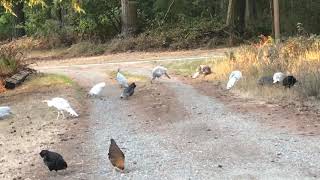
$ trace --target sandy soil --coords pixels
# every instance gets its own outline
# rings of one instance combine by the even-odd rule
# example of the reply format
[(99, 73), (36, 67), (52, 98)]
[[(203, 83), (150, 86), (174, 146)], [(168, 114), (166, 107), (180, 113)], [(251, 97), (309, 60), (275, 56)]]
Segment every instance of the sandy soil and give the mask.
[[(58, 96), (66, 98), (70, 101), (76, 110), (85, 118), (85, 111), (82, 110), (83, 106), (81, 97), (77, 91), (71, 87), (46, 87), (39, 89), (26, 89), (22, 86), (13, 91), (8, 91), (0, 95), (0, 105), (7, 105), (11, 107), (14, 114), (12, 117), (0, 121), (0, 154), (2, 155), (0, 161), (1, 166), (0, 173), (0, 179), (22, 179), (29, 178), (34, 179), (34, 173), (45, 168), (39, 155), (39, 152), (43, 149), (50, 149), (59, 152), (67, 152), (66, 146), (68, 148), (69, 141), (79, 137), (80, 135), (84, 140), (85, 134), (75, 134), (74, 129), (81, 129), (86, 126), (86, 122), (79, 119), (62, 119), (56, 120), (57, 114), (53, 109), (49, 109), (46, 104), (41, 101)], [(66, 159), (71, 159), (67, 155)]]
[(271, 126), (274, 128), (286, 129), (292, 133), (301, 135), (312, 136), (320, 135), (320, 112), (317, 108), (313, 108), (300, 102), (281, 102), (283, 103), (270, 102), (267, 100), (259, 100), (251, 98), (242, 98), (235, 93), (226, 90), (219, 84), (214, 84), (214, 83), (201, 80), (190, 80), (186, 78), (180, 78), (186, 83), (190, 84), (196, 88), (200, 92), (205, 95), (213, 97), (217, 99), (226, 105), (230, 109), (235, 112), (238, 112), (242, 114), (246, 114), (250, 113), (254, 116), (260, 116), (260, 121), (267, 126)]

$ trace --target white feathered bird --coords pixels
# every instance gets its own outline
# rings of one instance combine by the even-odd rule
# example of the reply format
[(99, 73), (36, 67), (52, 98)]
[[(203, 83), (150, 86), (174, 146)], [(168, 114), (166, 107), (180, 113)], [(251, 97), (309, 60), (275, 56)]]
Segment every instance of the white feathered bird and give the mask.
[(10, 115), (11, 114), (12, 114), (11, 110), (9, 106), (4, 106), (0, 107), (0, 119), (5, 118), (5, 117)]
[(47, 103), (49, 107), (53, 107), (57, 109), (58, 111), (57, 119), (59, 118), (60, 114), (61, 113), (64, 119), (65, 117), (63, 111), (64, 111), (68, 112), (71, 116), (76, 117), (80, 116), (73, 110), (73, 109), (70, 105), (68, 101), (66, 99), (58, 97), (55, 97), (50, 100), (46, 100), (42, 101)]
[(286, 76), (284, 73), (280, 72), (276, 72), (275, 74), (274, 72), (273, 79), (273, 83), (282, 82), (283, 80)]
[(156, 66), (152, 71), (152, 78), (151, 83), (154, 79), (159, 78), (164, 75), (170, 79), (172, 78), (167, 74), (167, 68), (166, 68), (162, 66)]
[(120, 69), (119, 67), (117, 74), (116, 79), (118, 83), (119, 83), (121, 87), (123, 87), (127, 88), (128, 86), (128, 82), (126, 78), (123, 74), (120, 73)]
[(91, 89), (88, 94), (90, 96), (98, 96), (106, 85), (106, 83), (104, 82), (100, 82), (102, 83), (99, 83), (93, 86)]
[(227, 84), (227, 88), (228, 90), (232, 88), (235, 84), (236, 82), (242, 78), (242, 74), (241, 72), (237, 70), (238, 71), (234, 71), (230, 74), (228, 83)]

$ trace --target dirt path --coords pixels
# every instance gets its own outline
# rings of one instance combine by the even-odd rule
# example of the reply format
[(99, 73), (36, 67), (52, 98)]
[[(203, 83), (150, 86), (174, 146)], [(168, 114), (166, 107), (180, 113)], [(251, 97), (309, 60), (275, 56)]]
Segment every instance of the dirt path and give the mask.
[[(151, 63), (129, 64), (124, 63), (120, 65), (106, 64), (99, 66), (78, 66), (53, 68), (45, 67), (41, 71), (67, 74), (74, 78), (87, 88), (100, 81), (107, 81), (107, 86), (103, 94), (104, 99), (92, 99), (89, 110), (89, 127), (88, 132), (89, 140), (81, 144), (83, 164), (78, 165), (78, 169), (71, 167), (72, 172), (66, 173), (49, 173), (43, 174), (38, 178), (53, 179), (276, 179), (317, 179), (320, 175), (320, 145), (319, 136), (304, 136), (291, 134), (288, 130), (264, 126), (257, 114), (235, 112), (223, 103), (214, 98), (199, 92), (193, 87), (182, 82), (175, 78), (169, 80), (165, 79), (153, 84), (138, 82), (138, 87), (135, 95), (127, 101), (119, 99), (121, 91), (117, 85), (105, 73), (107, 69), (116, 69), (119, 65), (123, 70), (146, 75), (150, 73)], [(112, 168), (107, 158), (108, 148), (110, 138), (114, 138), (118, 143), (125, 153), (127, 170), (124, 174), (113, 173)]]

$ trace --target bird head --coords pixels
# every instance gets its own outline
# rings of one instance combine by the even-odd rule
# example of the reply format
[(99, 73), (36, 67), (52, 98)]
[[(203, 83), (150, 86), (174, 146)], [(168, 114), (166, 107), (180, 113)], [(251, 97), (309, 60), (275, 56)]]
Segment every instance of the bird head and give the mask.
[(41, 102), (48, 103), (46, 104), (50, 107), (52, 107), (52, 102), (49, 100), (44, 100)]
[(42, 158), (48, 154), (48, 150), (43, 150), (39, 153)]
[(118, 67), (117, 72), (120, 72), (120, 68), (119, 69)]
[(135, 88), (136, 86), (135, 82), (133, 82), (130, 86), (130, 87)]

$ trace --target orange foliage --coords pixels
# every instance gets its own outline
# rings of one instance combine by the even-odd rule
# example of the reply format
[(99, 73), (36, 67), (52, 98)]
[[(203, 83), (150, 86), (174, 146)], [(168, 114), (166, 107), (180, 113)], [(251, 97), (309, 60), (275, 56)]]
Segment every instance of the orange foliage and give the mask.
[(0, 79), (0, 93), (2, 93), (6, 91), (5, 87), (4, 86), (4, 81)]

